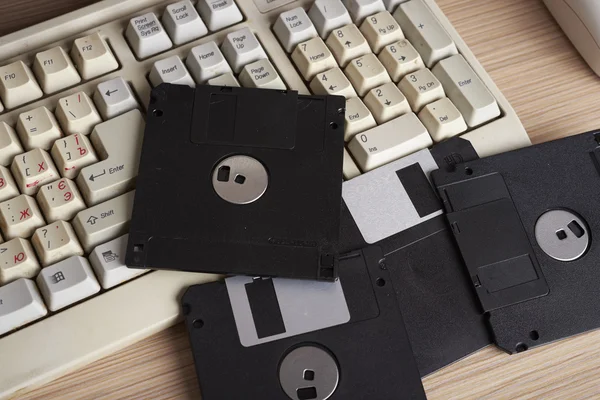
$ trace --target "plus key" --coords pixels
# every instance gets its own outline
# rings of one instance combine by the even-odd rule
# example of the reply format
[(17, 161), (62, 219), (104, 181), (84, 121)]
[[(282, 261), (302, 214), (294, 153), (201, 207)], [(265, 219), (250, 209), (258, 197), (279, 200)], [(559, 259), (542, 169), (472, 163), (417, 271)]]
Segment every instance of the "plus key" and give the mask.
[(57, 171), (51, 158), (47, 152), (41, 149), (35, 149), (15, 157), (11, 166), (11, 170), (21, 192), (29, 195), (33, 195), (38, 192), (39, 185), (51, 182), (59, 178), (60, 176)]
[(32, 197), (25, 195), (21, 195), (10, 200), (0, 203), (0, 226), (5, 238), (10, 239), (17, 237), (30, 237), (37, 228), (45, 224), (42, 214), (35, 201)]

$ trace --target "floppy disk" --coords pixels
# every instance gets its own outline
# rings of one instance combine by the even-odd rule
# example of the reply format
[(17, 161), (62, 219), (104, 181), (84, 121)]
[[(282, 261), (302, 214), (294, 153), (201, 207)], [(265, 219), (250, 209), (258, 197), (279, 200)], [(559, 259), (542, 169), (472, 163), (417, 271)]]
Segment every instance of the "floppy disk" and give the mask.
[(455, 138), (434, 147), (430, 150), (426, 149), (388, 164), (344, 183), (341, 229), (340, 253), (362, 248), (373, 242), (382, 249), (382, 261), (386, 267), (394, 287), (421, 376), (425, 376), (490, 344), (491, 338), (485, 323), (485, 317), (470, 286), (461, 257), (443, 214), (442, 205), (429, 179), (429, 173), (438, 168), (453, 169), (456, 163), (477, 158), (477, 154), (468, 141), (459, 138)]
[(597, 237), (600, 233), (600, 213), (597, 208), (600, 195), (600, 133), (595, 131), (459, 165), (454, 171), (439, 170), (432, 173), (432, 178), (443, 201), (452, 232), (460, 251), (470, 283), (488, 317), (495, 343), (510, 354), (600, 327), (600, 299), (598, 295), (600, 248)]
[(303, 96), (294, 91), (205, 86), (199, 85), (194, 89), (187, 86), (162, 84), (152, 91), (139, 169), (126, 258), (127, 265), (134, 267), (331, 280), (336, 278), (337, 258), (332, 249), (338, 240), (343, 156), (344, 98), (337, 96)]
[(388, 271), (379, 261), (383, 255), (377, 245), (340, 257), (339, 279), (334, 282), (325, 282), (279, 278), (230, 277), (222, 281), (189, 287), (182, 298), (183, 308), (203, 399), (261, 399), (326, 400), (363, 398), (365, 394), (374, 399), (426, 399)]

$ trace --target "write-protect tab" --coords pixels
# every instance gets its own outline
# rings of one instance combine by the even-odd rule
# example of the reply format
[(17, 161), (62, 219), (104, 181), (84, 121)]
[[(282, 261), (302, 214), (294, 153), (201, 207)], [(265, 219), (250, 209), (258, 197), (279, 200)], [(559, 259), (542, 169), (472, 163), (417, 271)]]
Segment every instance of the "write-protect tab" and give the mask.
[(491, 174), (480, 177), (459, 181), (437, 187), (448, 212), (447, 218), (483, 308), (487, 312), (548, 294), (549, 289), (519, 216), (501, 174)]

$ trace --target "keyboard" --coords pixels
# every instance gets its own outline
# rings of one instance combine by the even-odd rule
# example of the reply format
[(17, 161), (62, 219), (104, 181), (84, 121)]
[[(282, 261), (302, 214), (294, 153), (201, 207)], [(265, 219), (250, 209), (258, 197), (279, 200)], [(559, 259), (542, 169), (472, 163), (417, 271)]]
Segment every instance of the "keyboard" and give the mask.
[(0, 39), (0, 337), (0, 398), (40, 385), (168, 327), (179, 320), (178, 298), (187, 286), (219, 279), (216, 275), (130, 269), (123, 263), (147, 104), (151, 88), (164, 82), (189, 85), (206, 84), (296, 90), (303, 94), (330, 94), (346, 96), (344, 176), (347, 180), (456, 135), (468, 139), (481, 157), (529, 145), (529, 138), (510, 106), (433, 0), (247, 0), (162, 1), (158, 0), (106, 0)]

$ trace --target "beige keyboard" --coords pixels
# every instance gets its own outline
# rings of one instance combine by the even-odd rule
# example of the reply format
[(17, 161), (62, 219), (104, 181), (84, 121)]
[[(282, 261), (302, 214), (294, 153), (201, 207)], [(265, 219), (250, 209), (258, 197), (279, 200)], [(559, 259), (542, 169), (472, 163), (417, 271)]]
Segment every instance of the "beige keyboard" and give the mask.
[(152, 334), (179, 320), (178, 298), (187, 286), (219, 278), (213, 275), (127, 269), (123, 262), (144, 124), (145, 107), (152, 87), (164, 82), (189, 85), (206, 84), (297, 90), (302, 93), (333, 94), (347, 97), (345, 134), (344, 175), (346, 180), (456, 135), (468, 139), (481, 157), (531, 144), (515, 113), (432, 0), (328, 0), (306, 1), (278, 0), (202, 0), (192, 1), (132, 0), (107, 0), (0, 39), (0, 320), (0, 398), (46, 382)]

